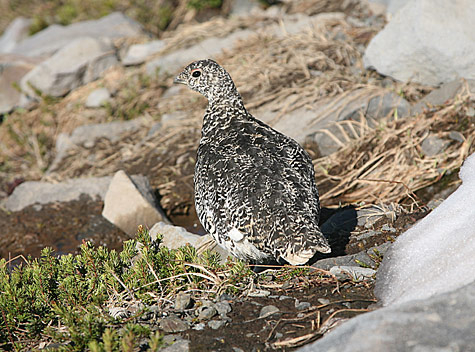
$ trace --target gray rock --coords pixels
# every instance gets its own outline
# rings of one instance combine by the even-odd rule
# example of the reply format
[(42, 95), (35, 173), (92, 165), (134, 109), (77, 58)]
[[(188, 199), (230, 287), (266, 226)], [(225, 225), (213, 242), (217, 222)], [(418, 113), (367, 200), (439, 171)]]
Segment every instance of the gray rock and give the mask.
[(193, 306), (193, 302), (191, 298), (191, 295), (186, 293), (181, 292), (176, 295), (174, 308), (180, 311), (191, 308)]
[(233, 1), (231, 5), (230, 14), (230, 15), (237, 16), (248, 16), (251, 11), (258, 6), (258, 2), (253, 0), (240, 0), (238, 1)]
[(208, 237), (198, 235), (188, 232), (185, 228), (177, 226), (162, 222), (158, 222), (151, 228), (149, 232), (153, 240), (156, 238), (158, 234), (162, 234), (162, 240), (161, 245), (167, 247), (171, 249), (176, 249), (184, 246), (188, 244), (196, 248), (200, 247), (208, 239)]
[(380, 255), (384, 255), (391, 245), (390, 241), (383, 244), (355, 254), (337, 257), (321, 259), (316, 262), (311, 266), (325, 270), (329, 270), (335, 266), (354, 266), (360, 263), (370, 266), (374, 266), (376, 264), (370, 256)]
[(14, 47), (13, 52), (27, 56), (49, 56), (78, 38), (84, 37), (115, 39), (121, 38), (143, 36), (144, 32), (141, 25), (119, 12), (115, 12), (97, 20), (92, 20), (75, 23), (67, 26), (56, 25), (52, 25), (47, 28), (24, 40)]
[(226, 325), (226, 321), (222, 320), (212, 320), (208, 322), (208, 325), (211, 329), (216, 330), (221, 328)]
[(217, 302), (215, 305), (215, 307), (217, 311), (220, 316), (224, 316), (228, 313), (231, 312), (232, 308), (230, 304), (229, 303), (225, 301), (220, 301), (222, 302)]
[(16, 187), (14, 191), (7, 199), (4, 205), (7, 210), (12, 211), (20, 211), (26, 207), (36, 203), (45, 204), (57, 202), (66, 202), (76, 200), (83, 194), (89, 196), (93, 199), (104, 199), (106, 193), (112, 178), (110, 177), (90, 177), (92, 178), (72, 179), (56, 184), (52, 183), (36, 181), (31, 181), (25, 182)]
[(34, 98), (38, 97), (35, 90), (39, 90), (43, 94), (54, 96), (56, 97), (63, 96), (73, 89), (87, 83), (99, 78), (104, 71), (118, 62), (116, 57), (115, 48), (109, 40), (87, 37), (83, 37), (73, 41), (57, 52), (51, 57), (40, 64), (23, 77), (20, 86), (27, 97)]
[(85, 105), (88, 108), (98, 108), (104, 105), (108, 102), (109, 102), (111, 98), (111, 94), (107, 88), (100, 88), (93, 90), (88, 96)]
[(297, 302), (297, 300), (295, 305), (296, 309), (300, 311), (301, 310), (308, 310), (306, 309), (310, 308), (311, 304), (308, 302)]
[(27, 37), (32, 20), (22, 17), (16, 17), (7, 27), (3, 33), (0, 37), (0, 53), (8, 53), (12, 52), (15, 47), (19, 42)]
[(102, 138), (106, 138), (112, 142), (117, 142), (124, 133), (128, 133), (139, 130), (141, 128), (146, 124), (146, 119), (142, 118), (138, 118), (130, 121), (116, 121), (107, 123), (83, 125), (76, 128), (70, 135), (63, 133), (59, 134), (56, 141), (56, 156), (47, 172), (50, 173), (57, 169), (57, 167), (61, 165), (63, 158), (67, 156), (69, 150), (81, 146), (91, 148), (95, 145), (96, 141)]
[(162, 221), (169, 222), (162, 209), (158, 207), (158, 202), (154, 194), (146, 177), (138, 178), (133, 180), (123, 171), (121, 170), (116, 172), (111, 181), (104, 200), (104, 209), (101, 215), (113, 224), (127, 233), (132, 235), (136, 233), (138, 225), (142, 225), (149, 228), (157, 222)]
[(357, 282), (365, 280), (371, 278), (376, 274), (376, 270), (369, 268), (362, 267), (356, 266), (334, 266), (328, 270), (340, 280), (350, 279)]
[(462, 133), (461, 133), (457, 131), (450, 131), (449, 134), (449, 138), (458, 142), (463, 143), (465, 140), (465, 138)]
[(330, 304), (330, 300), (325, 298), (318, 298), (317, 300), (320, 304), (325, 305), (326, 305)]
[(121, 60), (123, 65), (128, 66), (134, 65), (138, 65), (144, 63), (150, 56), (158, 53), (164, 48), (166, 44), (163, 40), (155, 40), (147, 43), (131, 45), (128, 49), (126, 54)]
[(159, 325), (159, 328), (164, 331), (168, 333), (172, 333), (181, 332), (186, 330), (189, 329), (189, 324), (186, 322), (174, 316), (170, 316), (162, 319)]
[(211, 306), (206, 306), (199, 310), (198, 319), (201, 321), (205, 320), (209, 320), (213, 318), (217, 313), (217, 311), (215, 307)]
[(259, 318), (266, 318), (280, 312), (280, 309), (277, 307), (273, 305), (269, 305), (262, 307), (259, 316)]
[(385, 224), (380, 228), (384, 231), (395, 233), (397, 230), (393, 227), (387, 224)]
[(450, 144), (450, 142), (437, 137), (436, 135), (432, 134), (429, 135), (429, 136), (425, 138), (421, 145), (421, 149), (424, 154), (429, 157), (435, 156), (435, 155), (439, 154), (444, 151), (446, 147)]
[(160, 352), (188, 352), (189, 350), (190, 341), (188, 340), (182, 339), (177, 341), (171, 345), (166, 347), (162, 349), (160, 349)]
[(15, 88), (15, 85), (19, 86), (21, 79), (38, 64), (42, 61), (35, 58), (30, 58), (12, 54), (0, 54), (0, 114), (8, 113), (20, 105), (21, 94), (18, 88)]
[(298, 350), (302, 352), (318, 351), (337, 352), (345, 352), (408, 351), (475, 351), (475, 311), (475, 283), (473, 282), (465, 286), (449, 293), (441, 294), (425, 300), (413, 300), (408, 302), (387, 307), (355, 317), (333, 330), (321, 339)]
[(443, 105), (448, 101), (455, 98), (458, 94), (471, 92), (475, 91), (475, 79), (459, 79), (444, 84), (438, 88), (434, 90), (414, 105), (413, 112), (417, 114), (423, 112), (424, 109), (429, 107)]
[(475, 79), (475, 44), (473, 20), (475, 16), (475, 3), (471, 0), (462, 0), (454, 2), (448, 2), (444, 0), (421, 0), (409, 2), (398, 11), (388, 25), (372, 39), (366, 50), (364, 57), (365, 68), (373, 68), (383, 75), (387, 75), (404, 82), (410, 81), (435, 86), (445, 82), (449, 82), (460, 77)]

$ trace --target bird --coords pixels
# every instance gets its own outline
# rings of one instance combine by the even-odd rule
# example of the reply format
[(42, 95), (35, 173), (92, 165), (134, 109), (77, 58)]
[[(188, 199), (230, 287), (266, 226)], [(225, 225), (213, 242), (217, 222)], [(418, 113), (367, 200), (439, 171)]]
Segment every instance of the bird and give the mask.
[(206, 59), (192, 62), (174, 79), (174, 83), (183, 84), (207, 98), (208, 103), (203, 120), (194, 173), (195, 205), (197, 215), (205, 231), (210, 234), (217, 243), (239, 259), (249, 263), (287, 263), (293, 265), (305, 265), (317, 252), (330, 254), (331, 248), (319, 227), (320, 205), (312, 161), (307, 152), (293, 139), (277, 131), (251, 115), (246, 109), (241, 96), (228, 72), (214, 60)]

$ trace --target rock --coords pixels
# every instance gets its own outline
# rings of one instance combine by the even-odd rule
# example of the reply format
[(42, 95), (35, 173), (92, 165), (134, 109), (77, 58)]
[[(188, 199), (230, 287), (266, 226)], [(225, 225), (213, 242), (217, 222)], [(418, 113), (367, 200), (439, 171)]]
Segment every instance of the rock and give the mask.
[(99, 39), (113, 39), (142, 36), (145, 34), (141, 25), (119, 12), (115, 12), (99, 19), (79, 22), (66, 26), (56, 25), (52, 25), (19, 43), (12, 52), (28, 56), (49, 56), (79, 38), (88, 37)]
[(12, 52), (15, 47), (19, 42), (27, 37), (29, 33), (29, 28), (33, 20), (22, 17), (16, 17), (7, 27), (3, 33), (0, 37), (0, 53), (8, 53)]
[(345, 280), (350, 279), (357, 282), (365, 280), (371, 278), (376, 274), (376, 270), (369, 268), (360, 267), (356, 266), (334, 266), (329, 270), (331, 274), (335, 275), (339, 280)]
[(401, 351), (475, 351), (475, 336), (473, 332), (475, 328), (475, 283), (473, 282), (465, 286), (449, 293), (441, 294), (431, 298), (422, 300), (415, 300), (379, 309), (369, 313), (363, 314), (351, 319), (327, 334), (321, 339), (298, 350), (300, 352), (321, 351), (334, 352)]
[(398, 11), (388, 25), (372, 39), (366, 50), (364, 57), (364, 64), (366, 68), (374, 68), (380, 73), (404, 82), (410, 81), (435, 86), (461, 77), (475, 79), (475, 44), (473, 20), (475, 16), (475, 3), (471, 0), (462, 0), (455, 2), (448, 2), (444, 0), (421, 0), (409, 2)]
[[(318, 144), (320, 152), (323, 156), (329, 155), (344, 146), (347, 139), (343, 134), (341, 130), (335, 123), (346, 120), (359, 120), (362, 114), (370, 121), (393, 115), (396, 110), (398, 117), (405, 117), (410, 115), (410, 104), (403, 98), (388, 90), (372, 87), (374, 88), (361, 88), (348, 92), (343, 93), (338, 96), (319, 100), (313, 107), (305, 106), (287, 113), (276, 122), (273, 121), (277, 113), (269, 110), (269, 107), (265, 106), (256, 115), (274, 128), (302, 143), (312, 141)], [(343, 129), (350, 138), (356, 138), (351, 129), (343, 125)], [(289, 105), (291, 111), (292, 102), (296, 102), (298, 98), (294, 96), (288, 97)], [(340, 141), (338, 142), (327, 133), (321, 130), (327, 130)]]
[(459, 94), (463, 94), (475, 91), (475, 79), (459, 79), (444, 84), (439, 88), (434, 90), (413, 106), (413, 112), (416, 114), (422, 113), (424, 109), (445, 104), (448, 101), (455, 98)]
[(0, 114), (8, 113), (16, 107), (20, 105), (21, 94), (18, 88), (15, 88), (15, 85), (19, 87), (21, 79), (38, 64), (42, 61), (35, 58), (30, 58), (12, 54), (0, 54)]
[(465, 142), (465, 138), (462, 133), (461, 133), (457, 131), (450, 131), (449, 134), (449, 138), (453, 140), (461, 143)]
[(100, 88), (93, 90), (88, 96), (85, 105), (88, 108), (98, 108), (104, 105), (108, 102), (109, 102), (111, 98), (111, 94), (107, 88)]
[(360, 263), (370, 266), (374, 266), (376, 264), (370, 256), (380, 255), (384, 255), (391, 245), (390, 241), (381, 245), (373, 247), (365, 251), (350, 255), (335, 257), (322, 259), (315, 262), (312, 266), (320, 269), (327, 270), (335, 266), (353, 266)]
[(160, 352), (188, 352), (189, 350), (190, 341), (188, 340), (182, 339), (177, 341), (171, 345), (167, 347), (160, 349)]
[(475, 208), (472, 203), (475, 198), (475, 154), (473, 153), (464, 162), (459, 173), (462, 183), (443, 203), (409, 229), (398, 237), (384, 257), (378, 271), (375, 293), (384, 305), (397, 304), (415, 299), (425, 299), (437, 294), (457, 289), (469, 282), (475, 281), (475, 258), (473, 254), (475, 250), (475, 228), (472, 223), (475, 218)]
[(280, 309), (277, 307), (273, 305), (267, 305), (262, 308), (259, 315), (259, 318), (266, 318), (271, 316), (275, 314), (280, 312)]
[(296, 301), (295, 308), (300, 311), (303, 310), (308, 310), (306, 309), (310, 308), (311, 304), (308, 302), (300, 302)]
[(174, 308), (177, 310), (182, 311), (190, 308), (193, 306), (193, 302), (191, 298), (191, 295), (186, 293), (181, 292), (176, 295)]
[(317, 300), (320, 304), (325, 305), (326, 305), (330, 304), (330, 300), (325, 298), (318, 298)]
[(192, 234), (182, 227), (172, 225), (162, 222), (158, 222), (150, 229), (149, 233), (154, 241), (160, 233), (162, 236), (162, 240), (160, 246), (164, 246), (171, 249), (176, 249), (184, 246), (188, 244), (198, 249), (199, 253), (206, 249), (208, 249), (219, 254), (223, 264), (231, 254), (229, 252), (217, 245), (213, 238), (209, 235), (202, 236), (200, 235)]
[(217, 311), (215, 307), (211, 306), (206, 306), (199, 310), (198, 319), (201, 321), (205, 320), (209, 320), (213, 318), (217, 313)]
[(74, 200), (78, 200), (82, 194), (88, 195), (93, 199), (104, 199), (108, 187), (111, 181), (111, 177), (89, 177), (91, 178), (72, 179), (56, 184), (46, 182), (34, 181), (28, 181), (23, 183), (16, 187), (14, 191), (7, 199), (4, 205), (7, 210), (12, 211), (19, 211), (28, 206), (35, 204), (44, 204), (58, 202), (68, 202)]
[(144, 63), (150, 56), (158, 53), (164, 48), (166, 44), (163, 40), (155, 40), (147, 43), (131, 45), (128, 49), (126, 54), (121, 60), (123, 65), (127, 66), (138, 65)]
[(224, 316), (228, 313), (231, 312), (232, 308), (230, 304), (229, 303), (225, 301), (220, 301), (222, 302), (217, 302), (215, 305), (215, 307), (217, 311), (220, 316)]
[(116, 56), (115, 49), (109, 40), (86, 37), (75, 40), (58, 51), (54, 55), (37, 66), (22, 78), (20, 86), (28, 98), (37, 98), (35, 90), (39, 90), (43, 94), (58, 97), (63, 96), (73, 89), (87, 83), (99, 78), (104, 71), (118, 62)]
[(117, 142), (124, 133), (136, 131), (143, 127), (146, 123), (146, 119), (142, 118), (137, 118), (137, 119), (126, 121), (116, 121), (108, 123), (83, 125), (76, 128), (70, 135), (63, 133), (59, 134), (56, 140), (56, 156), (47, 172), (50, 173), (57, 169), (61, 164), (64, 157), (66, 157), (69, 150), (81, 146), (91, 148), (95, 145), (96, 141), (102, 138), (106, 138), (112, 142)]
[(158, 233), (162, 235), (161, 245), (171, 249), (177, 249), (184, 246), (188, 244), (196, 248), (197, 248), (205, 242), (208, 237), (192, 234), (182, 227), (176, 226), (166, 223), (162, 222), (158, 222), (151, 228), (149, 232), (153, 240), (156, 240)]
[(222, 320), (212, 320), (208, 322), (208, 325), (211, 329), (216, 330), (226, 325), (226, 321)]
[(164, 221), (169, 222), (166, 216), (158, 206), (158, 202), (151, 188), (147, 178), (143, 177), (132, 180), (124, 171), (121, 170), (116, 172), (111, 181), (104, 200), (104, 208), (102, 214), (109, 221), (128, 234), (135, 234), (139, 225), (150, 228), (154, 224), (159, 221)]
[(444, 151), (446, 147), (450, 144), (450, 142), (439, 138), (435, 135), (434, 134), (430, 134), (429, 136), (425, 138), (421, 145), (421, 149), (424, 154), (429, 157), (435, 156), (435, 155), (439, 154)]
[(168, 333), (172, 333), (181, 332), (186, 330), (189, 329), (189, 324), (175, 316), (171, 316), (162, 319), (159, 325), (159, 328), (164, 331)]

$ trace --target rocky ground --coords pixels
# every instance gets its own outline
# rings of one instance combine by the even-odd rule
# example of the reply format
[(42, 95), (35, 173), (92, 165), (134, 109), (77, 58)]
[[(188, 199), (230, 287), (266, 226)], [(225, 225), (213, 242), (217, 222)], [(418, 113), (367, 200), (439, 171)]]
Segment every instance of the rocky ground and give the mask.
[[(165, 30), (150, 31), (149, 23), (142, 25), (117, 12), (100, 19), (58, 27), (51, 26), (28, 38), (25, 34), (32, 22), (22, 19), (7, 29), (0, 41), (0, 112), (2, 119), (0, 126), (0, 257), (9, 260), (10, 265), (21, 262), (18, 256), (38, 257), (43, 246), (53, 247), (57, 254), (76, 253), (83, 240), (120, 250), (123, 241), (133, 237), (139, 223), (151, 229), (158, 222), (186, 228), (171, 227), (165, 238), (170, 247), (202, 243), (203, 231), (194, 213), (192, 177), (205, 99), (172, 84), (173, 75), (192, 60), (213, 56), (231, 73), (251, 113), (301, 143), (312, 157), (323, 208), (320, 226), (332, 245), (331, 257), (317, 257), (304, 269), (268, 270), (256, 275), (255, 286), (234, 294), (207, 295), (188, 291), (137, 320), (163, 333), (167, 351), (239, 351), (290, 350), (314, 341), (345, 320), (379, 307), (373, 291), (376, 271), (387, 249), (400, 234), (426, 215), (459, 186), (458, 171), (464, 159), (472, 153), (475, 128), (474, 77), (469, 76), (466, 63), (455, 60), (451, 69), (437, 68), (438, 75), (424, 75), (416, 59), (407, 66), (391, 60), (406, 53), (414, 58), (410, 40), (400, 54), (384, 48), (380, 33), (390, 39), (405, 24), (399, 19), (386, 26), (389, 16), (376, 5), (358, 1), (299, 0), (267, 7), (252, 1), (228, 2), (218, 10), (175, 9), (180, 20)], [(0, 347), (11, 349), (10, 341), (0, 341)], [(394, 53), (381, 63), (380, 53)], [(422, 5), (411, 10), (426, 11)], [(436, 44), (428, 50), (441, 50)]]

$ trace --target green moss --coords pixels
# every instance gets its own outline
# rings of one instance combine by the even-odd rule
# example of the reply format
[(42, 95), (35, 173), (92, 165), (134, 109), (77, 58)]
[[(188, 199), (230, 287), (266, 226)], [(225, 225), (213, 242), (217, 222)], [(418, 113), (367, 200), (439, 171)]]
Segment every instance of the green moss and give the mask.
[(210, 8), (220, 8), (222, 5), (222, 0), (189, 0), (188, 2), (188, 6), (197, 10), (200, 10)]

